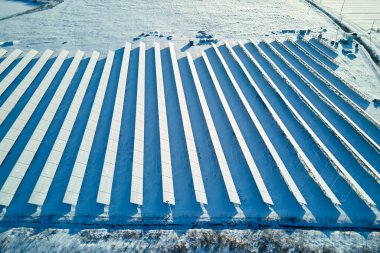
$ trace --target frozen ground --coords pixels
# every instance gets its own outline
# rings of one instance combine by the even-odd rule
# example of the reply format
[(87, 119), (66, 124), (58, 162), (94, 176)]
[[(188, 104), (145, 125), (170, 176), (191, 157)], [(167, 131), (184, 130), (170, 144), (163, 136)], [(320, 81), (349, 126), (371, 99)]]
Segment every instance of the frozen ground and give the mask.
[(11, 229), (0, 232), (0, 243), (1, 251), (5, 253), (28, 252), (84, 252), (184, 252), (304, 252), (380, 252), (380, 234), (376, 232), (367, 233), (359, 232), (320, 231), (308, 230), (277, 230), (273, 229), (253, 230), (227, 230), (193, 229), (184, 231), (162, 230), (116, 230), (112, 231), (102, 230), (70, 230), (48, 229), (44, 230), (22, 229)]
[[(325, 17), (310, 9), (303, 1), (295, 0), (275, 0), (271, 1), (261, 0), (252, 1), (248, 0), (242, 0), (237, 4), (231, 1), (210, 0), (206, 1), (181, 1), (163, 0), (143, 1), (135, 0), (127, 1), (111, 0), (107, 1), (99, 0), (67, 0), (54, 8), (46, 11), (33, 13), (26, 16), (21, 16), (0, 22), (2, 27), (8, 27), (0, 31), (0, 40), (20, 40), (20, 47), (40, 49), (51, 48), (55, 49), (66, 48), (73, 50), (79, 49), (86, 50), (101, 50), (116, 49), (122, 47), (125, 41), (131, 41), (143, 32), (147, 33), (156, 31), (165, 36), (174, 35), (174, 40), (186, 43), (188, 39), (195, 36), (199, 30), (204, 30), (220, 39), (239, 38), (248, 38), (269, 35), (274, 32), (284, 29), (295, 29), (318, 28), (322, 25), (329, 30), (334, 28), (333, 24), (327, 21)], [(152, 41), (158, 39), (150, 36)], [(99, 12), (100, 8), (105, 12)]]
[(22, 13), (26, 11), (31, 10), (41, 5), (38, 3), (33, 3), (32, 1), (12, 0), (1, 0), (0, 3), (0, 19), (17, 14)]
[(371, 32), (372, 46), (377, 47), (378, 52), (380, 52), (380, 48), (379, 44), (380, 40), (380, 2), (376, 0), (348, 0), (343, 4), (343, 0), (335, 1), (337, 0), (324, 0), (319, 3), (320, 5), (336, 15), (338, 17), (342, 9), (342, 21), (359, 30), (357, 31), (364, 36), (369, 40), (370, 36), (369, 35)]

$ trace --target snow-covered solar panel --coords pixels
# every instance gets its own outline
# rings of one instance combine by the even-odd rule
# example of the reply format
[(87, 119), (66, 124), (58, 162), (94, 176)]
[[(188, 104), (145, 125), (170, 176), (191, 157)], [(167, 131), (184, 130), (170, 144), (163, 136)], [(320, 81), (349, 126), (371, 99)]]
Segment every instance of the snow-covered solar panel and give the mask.
[(136, 110), (135, 131), (134, 144), (132, 166), (132, 178), (131, 189), (130, 202), (139, 205), (143, 205), (143, 180), (144, 158), (144, 132), (145, 90), (145, 44), (142, 42), (140, 42), (139, 55), (138, 75), (137, 82), (137, 89)]
[(37, 54), (39, 52), (35, 50), (30, 50), (22, 59), (7, 75), (0, 83), (0, 97), (4, 92), (12, 83), (18, 76), (22, 71), (30, 62)]
[(169, 42), (169, 47), (171, 58), (173, 70), (180, 108), (182, 121), (184, 127), (185, 137), (189, 158), (190, 166), (194, 188), (195, 191), (196, 201), (202, 204), (207, 204), (207, 197), (206, 195), (203, 181), (197, 152), (189, 115), (184, 91), (179, 70), (175, 49), (173, 44)]
[[(370, 99), (367, 95), (362, 92), (357, 88), (352, 85), (339, 76), (328, 66), (317, 58), (307, 50), (303, 47), (300, 45), (299, 41), (296, 42), (291, 39), (288, 39), (289, 42), (306, 55), (314, 62), (318, 65), (325, 69), (327, 71), (333, 76), (346, 86), (354, 93), (360, 97), (365, 100), (369, 100)], [(360, 107), (351, 100), (353, 104), (352, 104), (357, 110), (363, 112), (361, 113), (366, 114), (366, 117), (370, 119), (371, 122), (376, 125), (380, 128), (380, 124), (375, 120)], [(347, 97), (344, 92), (337, 88), (339, 87), (334, 86), (334, 87), (338, 92), (341, 95)]]
[(16, 60), (22, 52), (21, 50), (17, 49), (15, 49), (12, 53), (8, 55), (6, 59), (3, 60), (0, 64), (0, 74), (4, 72), (12, 63), (12, 62)]
[(190, 67), (192, 75), (200, 102), (202, 109), (210, 135), (214, 148), (217, 159), (222, 175), (226, 188), (229, 198), (232, 203), (240, 205), (241, 203), (233, 180), (226, 160), (225, 155), (216, 130), (215, 125), (212, 118), (200, 81), (191, 55), (189, 52), (186, 52), (187, 57)]
[(263, 202), (269, 205), (274, 205), (271, 197), (264, 182), (258, 169), (250, 152), (247, 144), (243, 136), (234, 116), (222, 90), (218, 80), (210, 63), (206, 54), (202, 51), (202, 55), (211, 78), (216, 89), (218, 95), (222, 103), (222, 105), (225, 111), (231, 125), (234, 133), (243, 153), (245, 159), (258, 189)]
[[(94, 51), (87, 66), (70, 107), (67, 115), (62, 126), (62, 130), (67, 132), (66, 140), (65, 144), (67, 144), (68, 137), (70, 136), (72, 130), (81, 106), (89, 84), (94, 70), (100, 55), (98, 51)], [(78, 163), (85, 163), (85, 159), (89, 156), (89, 151), (85, 149), (90, 143), (85, 140), (83, 145), (81, 145), (77, 155), (76, 161), (74, 165), (68, 185), (64, 197), (63, 202), (75, 206), (77, 202), (84, 174), (84, 168), (82, 166), (78, 166)], [(89, 124), (96, 123), (94, 122), (89, 122)], [(95, 132), (96, 126), (94, 130)]]
[[(332, 163), (332, 164), (337, 171), (343, 178), (353, 189), (358, 195), (367, 205), (372, 206), (377, 206), (374, 202), (349, 173), (339, 161), (325, 145), (321, 139), (314, 132), (309, 125), (305, 122), (301, 116), (297, 113), (298, 114), (294, 114), (302, 124), (306, 130), (307, 130), (314, 140), (326, 155)], [(310, 102), (302, 93), (292, 82), (282, 70), (267, 57), (270, 61), (277, 71), (283, 78), (292, 89), (310, 106)], [(281, 58), (281, 56), (271, 45), (267, 44), (272, 50), (275, 54)], [(265, 55), (264, 51), (262, 55)]]
[[(46, 63), (53, 53), (54, 52), (50, 50), (46, 50), (33, 67), (24, 78), (12, 93), (2, 105), (1, 104), (0, 111), (0, 125), (2, 124), (8, 115), (12, 110), (24, 93)], [(1, 90), (1, 85), (0, 88)]]
[(155, 57), (156, 75), (157, 89), (158, 111), (159, 123), (160, 143), (161, 165), (162, 176), (163, 198), (163, 202), (173, 205), (175, 204), (175, 200), (173, 180), (172, 172), (171, 155), (169, 139), (168, 125), (166, 109), (165, 96), (165, 90), (163, 80), (160, 46), (159, 43), (155, 42)]
[(34, 93), (28, 102), (3, 139), (0, 144), (0, 165), (1, 165), (22, 131), (38, 105), (60, 68), (66, 58), (69, 51), (63, 50), (59, 55), (54, 63), (40, 84), (38, 88)]
[(113, 112), (111, 124), (107, 145), (105, 157), (97, 198), (97, 202), (103, 204), (108, 205), (110, 204), (112, 187), (115, 167), (118, 147), (122, 116), (126, 86), (127, 77), (129, 62), (131, 48), (131, 44), (127, 42), (124, 47), (124, 51), (121, 65), (119, 78)]
[(7, 52), (8, 51), (2, 48), (0, 50), (0, 57), (3, 57)]
[[(380, 145), (375, 142), (361, 127), (357, 125), (355, 121), (339, 108), (337, 104), (332, 101), (317, 87), (313, 83), (309, 78), (301, 73), (301, 71), (296, 70), (296, 73), (300, 76), (305, 80), (307, 85), (308, 85), (321, 97), (326, 101), (329, 106), (339, 114), (343, 118), (355, 129), (362, 135), (364, 139), (368, 142), (378, 151), (380, 151)], [(338, 90), (335, 86), (326, 79), (316, 71), (292, 51), (288, 47), (282, 43), (278, 42), (281, 46), (295, 58), (320, 80), (328, 86), (333, 87)], [(359, 113), (369, 121), (373, 121), (372, 117), (371, 117), (365, 112), (361, 109), (357, 110), (358, 114)], [(356, 104), (347, 97), (342, 93), (341, 94), (342, 98), (350, 104), (355, 109)], [(363, 157), (359, 157), (361, 158), (365, 164), (369, 164)], [(358, 105), (356, 108), (360, 108)], [(295, 69), (292, 65), (293, 69)]]
[[(41, 206), (44, 202), (60, 161), (68, 139), (70, 134), (67, 130), (63, 130), (63, 126), (62, 126), (52, 148), (38, 180), (30, 198), (29, 199), (29, 203)], [(75, 54), (74, 58), (64, 76), (61, 82), (61, 85), (68, 86), (71, 82), (84, 55), (85, 52), (79, 51)], [(65, 123), (67, 118), (69, 117), (71, 121), (73, 117), (67, 115), (63, 124)], [(57, 99), (63, 99), (63, 94), (62, 96)]]
[(38, 149), (41, 144), (56, 113), (57, 112), (70, 83), (62, 80), (58, 88), (55, 92), (51, 101), (44, 113), (36, 128), (33, 133), (21, 154), (7, 179), (2, 188), (0, 192), (0, 204), (3, 205), (8, 206), (12, 200), (14, 195), (23, 179)]
[[(308, 45), (314, 50), (318, 53), (323, 57), (327, 59), (331, 62), (338, 66), (338, 64), (332, 57), (328, 55), (315, 45), (309, 41), (301, 37), (299, 38)], [(327, 49), (330, 50), (335, 54), (336, 54), (335, 50), (331, 49)]]
[[(380, 173), (364, 158), (360, 152), (355, 149), (352, 145), (334, 126), (311, 102), (307, 99), (306, 101), (315, 112), (318, 116), (334, 133), (341, 141), (353, 155), (361, 164), (366, 171), (380, 184)], [(282, 56), (276, 49), (269, 45), (290, 68), (307, 84), (312, 86), (316, 89), (312, 83), (301, 73), (289, 63), (289, 61)], [(328, 101), (330, 101), (330, 105), (335, 108), (339, 115), (340, 115), (353, 126), (356, 125), (351, 119), (344, 115), (344, 113), (338, 108), (326, 97), (322, 93), (318, 92), (319, 96), (324, 97)], [(379, 146), (368, 136), (364, 133), (367, 138), (371, 139), (375, 147)]]
[[(82, 186), (84, 176), (86, 171), (87, 165), (95, 135), (96, 129), (98, 125), (99, 118), (104, 99), (105, 92), (107, 88), (108, 81), (111, 70), (113, 60), (115, 53), (109, 50), (107, 57), (99, 84), (87, 123), (82, 139), (77, 156), (75, 160), (74, 166), (63, 202), (75, 206), (78, 201), (80, 190)], [(97, 58), (92, 62), (91, 69), (87, 68), (81, 83), (85, 86), (81, 87), (81, 92), (76, 94), (78, 96), (74, 98), (74, 101), (69, 111), (73, 115), (77, 115), (91, 77)], [(74, 125), (70, 125), (70, 133)]]
[[(276, 164), (279, 169), (282, 176), (289, 189), (292, 193), (298, 202), (302, 205), (306, 205), (307, 203), (301, 193), (299, 189), (292, 178), (285, 165), (264, 129), (259, 120), (253, 111), (246, 98), (230, 71), (228, 71), (233, 85), (251, 118), (259, 133), (268, 149)], [(244, 74), (266, 105), (270, 104), (262, 93), (248, 71), (236, 54), (232, 49), (230, 45), (225, 41), (225, 44), (228, 50), (243, 71)], [(269, 110), (272, 114), (274, 111)], [(213, 47), (217, 50), (216, 46)]]
[[(285, 134), (290, 143), (292, 144), (300, 159), (306, 169), (313, 180), (319, 185), (321, 189), (327, 197), (331, 200), (333, 204), (337, 205), (341, 204), (335, 195), (320, 175), (317, 170), (309, 159), (304, 152), (288, 129), (284, 124), (267, 99), (265, 99), (264, 102), (268, 109), (269, 109), (275, 120)], [(275, 90), (289, 107), (293, 114), (298, 114), (290, 104), (287, 100), (285, 96), (278, 90), (274, 82), (271, 78), (269, 74), (265, 72), (261, 66), (240, 41), (239, 43), (240, 47), (242, 48), (245, 53), (257, 67), (267, 81)], [(261, 96), (265, 96), (260, 90), (259, 95)], [(260, 51), (262, 50), (257, 47), (252, 43)], [(254, 87), (259, 90), (259, 87)]]

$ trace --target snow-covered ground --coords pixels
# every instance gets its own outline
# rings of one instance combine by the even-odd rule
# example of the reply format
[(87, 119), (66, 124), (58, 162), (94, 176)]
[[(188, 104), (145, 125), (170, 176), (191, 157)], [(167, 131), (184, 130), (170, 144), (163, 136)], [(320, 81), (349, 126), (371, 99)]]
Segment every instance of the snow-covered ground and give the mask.
[[(336, 15), (336, 16), (342, 19), (343, 22), (346, 22), (358, 29), (360, 33), (368, 37), (371, 32), (372, 41), (374, 45), (378, 45), (380, 41), (380, 2), (377, 0), (336, 0), (323, 0), (321, 1), (315, 1), (320, 5)], [(339, 16), (342, 10), (342, 16), (340, 17)], [(380, 47), (377, 48), (380, 50)]]
[[(20, 47), (40, 49), (50, 48), (54, 49), (67, 48), (73, 50), (79, 49), (86, 50), (101, 50), (116, 49), (122, 47), (126, 41), (131, 41), (143, 32), (147, 33), (156, 31), (164, 36), (163, 40), (169, 35), (174, 35), (174, 40), (186, 43), (188, 39), (195, 36), (199, 30), (203, 30), (214, 35), (218, 39), (263, 37), (284, 29), (301, 29), (325, 27), (329, 30), (334, 29), (333, 23), (327, 21), (325, 17), (310, 9), (302, 0), (275, 0), (271, 1), (263, 0), (242, 0), (238, 2), (213, 0), (205, 1), (200, 0), (190, 1), (157, 0), (147, 1), (133, 0), (129, 1), (111, 0), (67, 0), (54, 8), (43, 12), (36, 12), (26, 16), (21, 16), (1, 22), (1, 27), (8, 28), (0, 30), (0, 40), (20, 40)], [(151, 41), (160, 39), (150, 35)]]
[(41, 5), (39, 4), (41, 3), (35, 3), (32, 1), (12, 0), (1, 0), (0, 3), (0, 19), (17, 14), (22, 13), (26, 11), (31, 10)]
[(49, 229), (38, 230), (28, 229), (10, 229), (0, 233), (0, 242), (1, 252), (7, 253), (24, 252), (66, 252), (70, 253), (75, 252), (353, 252), (380, 252), (380, 232), (368, 232), (297, 230), (278, 230), (274, 229), (252, 230), (218, 230), (204, 229), (176, 230), (101, 230), (71, 230)]

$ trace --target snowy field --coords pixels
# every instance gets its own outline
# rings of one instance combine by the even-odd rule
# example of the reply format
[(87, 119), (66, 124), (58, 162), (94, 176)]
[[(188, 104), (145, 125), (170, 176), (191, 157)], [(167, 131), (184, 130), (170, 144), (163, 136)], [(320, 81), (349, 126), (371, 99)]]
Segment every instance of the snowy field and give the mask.
[(41, 5), (38, 3), (34, 3), (31, 1), (19, 1), (1, 0), (0, 3), (0, 19), (17, 14), (22, 13), (26, 11), (31, 10)]
[[(271, 1), (261, 0), (242, 0), (237, 4), (231, 1), (223, 1), (215, 0), (203, 1), (199, 0), (191, 1), (156, 0), (148, 1), (133, 0), (129, 1), (111, 0), (67, 0), (54, 8), (43, 12), (38, 12), (25, 16), (21, 16), (0, 22), (2, 27), (8, 28), (1, 30), (0, 35), (1, 40), (9, 41), (16, 39), (20, 41), (19, 47), (39, 49), (52, 48), (57, 50), (63, 48), (74, 50), (112, 50), (122, 47), (126, 41), (131, 41), (142, 33), (157, 32), (163, 35), (163, 39), (170, 35), (174, 35), (174, 40), (187, 43), (188, 39), (196, 36), (199, 30), (203, 30), (214, 35), (218, 39), (238, 38), (243, 39), (266, 35), (286, 29), (301, 29), (325, 27), (329, 30), (334, 28), (333, 24), (327, 21), (325, 17), (312, 10), (302, 1), (296, 0), (275, 0)], [(160, 40), (155, 36), (150, 36), (150, 40)], [(99, 9), (106, 10), (100, 14)]]
[(68, 230), (48, 229), (44, 230), (22, 229), (12, 229), (0, 234), (0, 244), (3, 253), (28, 252), (66, 252), (70, 253), (77, 252), (347, 252), (351, 253), (362, 252), (380, 252), (380, 236), (379, 232), (364, 233), (360, 232), (317, 231), (311, 230), (277, 230), (273, 229), (253, 230), (218, 230), (204, 229), (176, 230), (151, 230), (147, 231), (141, 230)]
[(356, 27), (360, 27), (365, 33), (369, 32), (371, 28), (373, 29), (372, 34), (374, 40), (380, 41), (380, 5), (379, 1), (375, 0), (346, 0), (343, 5), (343, 0), (335, 1), (337, 0), (324, 0), (320, 1), (320, 5), (339, 16), (340, 11), (342, 10), (342, 18), (343, 20), (356, 25)]
[[(371, 63), (362, 47), (355, 51), (354, 44), (340, 45), (333, 49), (323, 44), (336, 37), (336, 27), (325, 16), (311, 8), (303, 1), (292, 0), (256, 1), (241, 0), (238, 5), (230, 1), (107, 1), (67, 0), (53, 8), (0, 21), (0, 183), (1, 225), (0, 242), (2, 252), (43, 251), (59, 247), (62, 251), (157, 250), (199, 251), (258, 250), (300, 251), (331, 250), (375, 252), (379, 250), (380, 202), (380, 110), (371, 100), (380, 97), (378, 68)], [(7, 13), (24, 12), (18, 1), (0, 0), (0, 8)], [(169, 147), (172, 180), (167, 165), (162, 162)], [(299, 29), (312, 30), (303, 37), (297, 35)], [(161, 124), (163, 115), (167, 115), (167, 126)], [(162, 112), (162, 97), (166, 104), (166, 112)], [(326, 41), (315, 39), (320, 32)], [(287, 230), (291, 227), (316, 230)], [(188, 40), (193, 40), (196, 45), (189, 47)], [(367, 26), (356, 19), (363, 29)]]

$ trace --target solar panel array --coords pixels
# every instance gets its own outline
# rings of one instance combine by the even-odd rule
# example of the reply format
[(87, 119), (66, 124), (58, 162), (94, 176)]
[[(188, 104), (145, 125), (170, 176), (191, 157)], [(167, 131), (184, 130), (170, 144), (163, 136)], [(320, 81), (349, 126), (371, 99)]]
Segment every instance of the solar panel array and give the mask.
[(197, 92), (201, 105), (208, 129), (215, 151), (218, 162), (228, 194), (231, 202), (237, 204), (241, 204), (235, 185), (232, 178), (230, 170), (228, 167), (227, 161), (217, 133), (216, 128), (211, 116), (211, 113), (208, 107), (204, 93), (194, 64), (193, 59), (189, 52), (186, 52), (187, 57)]
[[(65, 127), (65, 121), (67, 125), (74, 120), (76, 115), (72, 115), (68, 113), (60, 130), (52, 148), (38, 180), (30, 198), (28, 203), (35, 204), (41, 206), (45, 200), (50, 187), (61, 159), (67, 143), (70, 134)], [(75, 56), (64, 76), (60, 84), (66, 86), (70, 84), (76, 72), (81, 60), (84, 55), (84, 52), (78, 51)]]
[(130, 53), (131, 49), (131, 44), (127, 42), (124, 48), (117, 89), (116, 97), (114, 105), (112, 118), (110, 131), (108, 139), (106, 151), (98, 193), (97, 198), (97, 202), (103, 204), (108, 205), (110, 204), (112, 189), (114, 173), (116, 162), (121, 124), (124, 101), (128, 70)]
[[(80, 149), (77, 155), (75, 164), (73, 169), (71, 175), (64, 197), (63, 202), (75, 206), (78, 200), (81, 187), (86, 167), (86, 163), (89, 155), (89, 150), (88, 146), (92, 145), (85, 139), (80, 147)], [(100, 55), (98, 52), (94, 51), (92, 55), (78, 87), (74, 98), (69, 109), (67, 116), (61, 130), (67, 131), (67, 137), (69, 137), (71, 133), (84, 97), (90, 82), (91, 77), (96, 65), (98, 59)], [(91, 125), (94, 122), (90, 122)]]
[[(0, 124), (2, 124), (8, 115), (10, 113), (28, 88), (39, 73), (48, 60), (52, 55), (54, 51), (48, 50), (46, 50), (41, 56), (33, 67), (23, 79), (20, 83), (8, 98), (2, 105), (0, 109)], [(3, 86), (0, 86), (0, 90), (1, 88)], [(2, 90), (6, 90), (5, 88)]]
[[(17, 58), (21, 55), (22, 51), (18, 49), (15, 49), (12, 53), (8, 55), (6, 59), (3, 60), (0, 64), (0, 74), (2, 74)], [(4, 51), (1, 52), (4, 53)]]
[[(247, 123), (255, 127), (259, 138), (279, 171), (280, 179), (299, 204), (305, 207), (314, 201), (309, 192), (302, 192), (305, 187), (287, 162), (286, 151), (279, 152), (278, 145), (288, 145), (296, 155), (294, 159), (306, 170), (305, 175), (313, 180), (323, 196), (338, 208), (343, 208), (349, 199), (326, 177), (325, 168), (315, 164), (315, 157), (302, 149), (302, 143), (287, 119), (289, 114), (299, 125), (299, 129), (316, 144), (315, 149), (325, 157), (337, 174), (375, 214), (379, 213), (376, 208), (378, 198), (370, 187), (378, 187), (380, 180), (379, 168), (380, 146), (379, 140), (380, 126), (352, 97), (362, 95), (355, 93), (346, 94), (345, 89), (317, 71), (314, 64), (324, 69), (340, 80), (340, 84), (347, 84), (312, 54), (290, 39), (291, 44), (307, 57), (309, 63), (285, 43), (277, 41), (259, 44), (238, 42), (235, 49), (226, 41), (222, 46), (226, 51), (214, 45), (209, 49), (214, 57), (206, 49), (197, 60), (188, 52), (181, 54), (171, 42), (163, 50), (158, 42), (153, 44), (154, 60), (146, 57), (146, 43), (139, 42), (137, 57), (131, 57), (133, 45), (127, 42), (121, 55), (109, 50), (104, 60), (104, 66), (99, 64), (101, 53), (94, 51), (86, 64), (83, 60), (85, 53), (79, 50), (72, 58), (68, 58), (70, 52), (63, 50), (53, 60), (54, 51), (47, 50), (40, 54), (33, 49), (24, 54), (19, 48), (11, 52), (0, 48), (0, 102), (0, 127), (3, 131), (0, 144), (0, 166), (9, 169), (1, 186), (0, 193), (0, 205), (6, 207), (19, 200), (18, 193), (21, 186), (32, 177), (37, 180), (27, 202), (43, 208), (56, 178), (58, 170), (67, 170), (68, 177), (62, 202), (73, 207), (78, 205), (88, 171), (92, 169), (92, 151), (98, 149), (105, 150), (100, 179), (96, 186), (96, 202), (110, 207), (118, 158), (125, 161), (126, 154), (132, 153), (131, 184), (121, 186), (130, 189), (130, 196), (125, 196), (125, 201), (143, 207), (150, 198), (144, 198), (144, 187), (151, 187), (151, 181), (144, 179), (147, 170), (158, 169), (162, 185), (162, 202), (173, 206), (183, 201), (180, 187), (194, 192), (196, 202), (202, 205), (213, 205), (216, 197), (212, 194), (210, 180), (215, 174), (202, 162), (212, 158), (209, 153), (200, 153), (202, 143), (195, 132), (198, 123), (193, 113), (200, 113), (205, 122), (212, 146), (208, 148), (216, 159), (221, 178), (214, 178), (222, 184), (229, 202), (237, 206), (246, 204), (245, 193), (241, 187), (242, 167), (247, 167), (251, 175), (248, 180), (255, 184), (262, 202), (275, 210), (277, 196), (273, 199), (276, 186), (267, 176), (267, 168), (260, 164), (254, 152), (259, 147), (249, 139), (244, 128)], [(151, 144), (146, 137), (146, 120), (145, 107), (153, 101), (145, 99), (147, 78), (155, 82), (157, 93), (158, 136), (153, 137), (159, 142), (159, 158), (156, 163), (144, 163), (149, 155), (144, 147)], [(345, 165), (345, 159), (336, 154), (305, 117), (305, 113), (309, 113), (332, 134), (332, 138), (340, 143), (362, 169), (370, 185), (365, 185), (362, 180)], [(129, 141), (133, 142), (133, 150), (127, 150), (124, 144), (119, 143), (119, 138), (125, 129), (122, 122), (128, 89), (127, 80), (136, 88), (134, 135)], [(241, 75), (261, 102), (266, 113), (270, 116), (279, 132), (272, 133), (260, 119), (260, 109), (254, 107), (250, 101), (251, 97), (244, 93), (237, 74)], [(102, 117), (105, 106), (111, 106), (110, 124), (104, 148), (100, 146), (95, 137), (100, 125), (106, 124)], [(282, 83), (310, 110), (302, 113), (279, 85), (273, 73), (280, 77)], [(328, 116), (295, 82), (294, 77), (320, 99), (317, 101), (335, 113)], [(239, 169), (232, 160), (236, 151), (224, 144), (235, 140), (244, 160), (239, 162)], [(191, 184), (185, 185), (174, 171), (180, 169), (189, 170)], [(111, 86), (117, 86), (114, 101), (104, 103)], [(230, 108), (239, 108), (249, 114), (250, 122), (246, 121)], [(365, 146), (352, 142), (346, 128), (355, 133)], [(72, 136), (79, 122), (83, 122), (84, 131), (83, 136)], [(41, 152), (47, 152), (47, 160), (38, 164), (32, 163)], [(270, 97), (256, 80), (262, 80), (277, 98)], [(74, 138), (78, 143), (78, 151), (67, 150), (67, 144)], [(273, 103), (272, 98), (281, 101), (287, 113), (281, 113)], [(179, 114), (172, 117), (177, 121), (174, 125), (169, 123), (171, 109), (178, 109)], [(49, 131), (56, 131), (50, 147), (45, 146)], [(85, 106), (89, 106), (89, 116), (85, 118), (77, 117)], [(72, 168), (62, 166), (62, 159), (74, 159)], [(52, 128), (58, 114), (62, 118), (61, 125)], [(279, 144), (273, 139), (281, 135), (287, 143)], [(91, 101), (84, 101), (89, 90), (94, 91)], [(184, 138), (185, 148), (178, 148), (178, 138)], [(200, 111), (193, 110), (190, 106), (199, 101)], [(94, 77), (95, 69), (101, 69), (100, 80)], [(215, 91), (215, 97), (208, 97), (206, 88)], [(40, 173), (30, 173), (31, 168), (42, 167)], [(184, 57), (185, 65), (179, 64), (178, 54)], [(187, 85), (194, 86), (194, 94), (188, 93)], [(217, 125), (221, 118), (226, 119), (226, 126)], [(331, 117), (338, 119), (344, 124), (335, 125)], [(145, 69), (150, 64), (154, 64), (153, 73)], [(19, 112), (16, 118), (10, 117), (16, 108)], [(63, 105), (68, 107), (67, 112), (59, 113)], [(232, 135), (225, 135), (225, 129), (232, 129)], [(258, 69), (257, 73), (251, 72), (249, 66)], [(226, 136), (233, 136), (234, 140), (225, 141)], [(189, 75), (185, 75), (183, 68), (188, 68)], [(231, 97), (237, 98), (240, 103), (236, 104)], [(173, 87), (168, 84), (167, 80), (173, 80)], [(326, 89), (321, 89), (317, 84), (325, 85)], [(356, 92), (347, 83), (350, 92)], [(313, 45), (310, 50), (318, 52)], [(362, 119), (357, 122), (352, 116)], [(25, 138), (27, 130), (30, 137)]]
[(136, 110), (135, 127), (134, 144), (132, 164), (132, 174), (131, 193), (130, 202), (134, 204), (141, 205), (143, 204), (143, 182), (144, 160), (144, 136), (145, 114), (145, 44), (142, 42), (140, 42), (139, 53), (138, 73), (137, 82), (137, 91)]
[(176, 53), (173, 44), (169, 42), (169, 46), (171, 58), (178, 98), (181, 112), (181, 116), (184, 129), (187, 148), (194, 189), (197, 202), (203, 204), (207, 204), (207, 198), (205, 190), (202, 176), (199, 163), (199, 159), (193, 134), (193, 130), (191, 124), (188, 110), (185, 95), (181, 78), (177, 61)]
[(8, 206), (13, 198), (9, 197), (14, 195), (29, 167), (50, 126), (64, 96), (69, 86), (69, 82), (63, 82), (58, 88), (55, 92), (50, 104), (45, 111), (37, 126), (12, 170), (0, 192), (0, 201), (8, 200), (5, 202), (1, 202), (3, 205)]
[(272, 199), (270, 195), (259, 171), (252, 155), (240, 129), (235, 118), (225, 97), (222, 89), (217, 78), (209, 60), (206, 54), (202, 52), (202, 55), (214, 85), (218, 94), (219, 98), (226, 113), (235, 135), (238, 142), (243, 153), (245, 160), (248, 165), (254, 180), (262, 198), (263, 202), (269, 205), (273, 205)]
[[(351, 186), (366, 203), (371, 206), (375, 205), (374, 201), (370, 198), (362, 188), (356, 181), (348, 172), (335, 156), (332, 153), (318, 137), (315, 133), (314, 135), (315, 139), (334, 164), (339, 172), (345, 180), (349, 181), (348, 182)], [(302, 93), (283, 73), (283, 77), (288, 83), (303, 99), (311, 108), (314, 108), (314, 112), (323, 119), (324, 117), (314, 106)], [(274, 52), (279, 53), (272, 47), (270, 48), (272, 48)], [(282, 71), (278, 69), (278, 73), (282, 73)], [(277, 55), (281, 57), (283, 57), (278, 54)]]
[(63, 63), (67, 56), (69, 52), (67, 51), (62, 51), (52, 66), (49, 71), (39, 85), (37, 89), (27, 103), (22, 111), (14, 122), (12, 126), (2, 140), (0, 144), (0, 165), (1, 165), (16, 141), (37, 107), (50, 85)]
[(7, 75), (0, 83), (0, 94), (1, 96), (4, 92), (12, 83), (18, 76), (23, 70), (37, 54), (38, 52), (35, 50), (30, 50), (15, 67)]
[(162, 175), (163, 197), (163, 202), (173, 205), (175, 204), (175, 200), (172, 169), (171, 152), (169, 140), (168, 122), (165, 98), (165, 90), (163, 78), (160, 47), (159, 43), (155, 43), (155, 54), (156, 76), (157, 89), (158, 111), (159, 123), (160, 143), (161, 167)]
[(2, 48), (0, 50), (0, 57), (3, 57), (7, 52), (8, 51)]
[[(332, 202), (333, 204), (337, 205), (341, 204), (335, 195), (326, 183), (321, 176), (318, 171), (299, 145), (291, 133), (282, 121), (268, 101), (265, 98), (264, 102), (271, 113), (275, 119), (277, 123), (285, 134), (287, 138), (291, 143), (294, 148), (301, 159), (301, 162), (304, 163), (305, 169), (309, 172), (311, 176), (321, 188), (326, 195)], [(294, 108), (287, 100), (280, 90), (276, 87), (275, 83), (269, 75), (264, 70), (261, 66), (253, 57), (241, 42), (239, 42), (239, 45), (249, 57), (267, 81), (280, 96), (289, 107), (293, 114), (298, 115)], [(259, 51), (263, 53), (258, 47), (256, 47)], [(261, 91), (259, 95), (264, 96)], [(257, 86), (255, 87), (260, 90)]]

